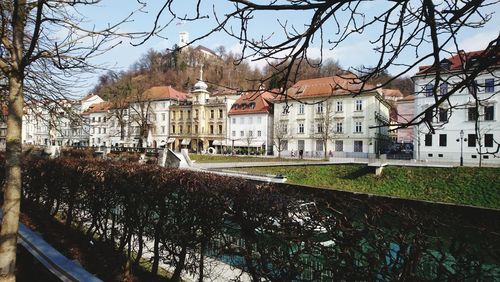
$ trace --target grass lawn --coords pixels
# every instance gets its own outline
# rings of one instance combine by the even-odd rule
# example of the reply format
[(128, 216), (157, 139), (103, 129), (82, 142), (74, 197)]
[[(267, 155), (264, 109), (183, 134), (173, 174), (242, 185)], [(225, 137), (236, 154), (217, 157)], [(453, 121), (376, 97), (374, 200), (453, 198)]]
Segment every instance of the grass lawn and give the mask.
[[(242, 162), (289, 162), (308, 161), (312, 161), (309, 159), (305, 160), (296, 158), (282, 158), (272, 157), (254, 156), (234, 155), (236, 156), (214, 155), (189, 154), (190, 158), (198, 163), (215, 163), (219, 162), (219, 163)], [(324, 161), (321, 159), (317, 159), (317, 161)]]
[(273, 174), (284, 174), (288, 179), (288, 183), (367, 193), (405, 198), (454, 203), (500, 209), (500, 168), (472, 168), (468, 167), (446, 168), (400, 167), (391, 166), (384, 168), (382, 176), (378, 177), (374, 175), (373, 169), (363, 165), (330, 165), (326, 166), (304, 166), (282, 167), (260, 167), (236, 169), (249, 172)]

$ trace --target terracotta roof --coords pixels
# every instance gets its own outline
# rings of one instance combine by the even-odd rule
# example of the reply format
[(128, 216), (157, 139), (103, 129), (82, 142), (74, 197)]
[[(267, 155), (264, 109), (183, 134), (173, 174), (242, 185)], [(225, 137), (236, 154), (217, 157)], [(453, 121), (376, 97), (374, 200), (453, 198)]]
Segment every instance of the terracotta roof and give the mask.
[(174, 89), (173, 87), (169, 86), (156, 86), (150, 88), (143, 93), (142, 96), (143, 99), (151, 101), (166, 100), (186, 100), (187, 96), (187, 93), (181, 92)]
[(403, 98), (404, 96), (400, 90), (398, 89), (379, 89), (378, 91), (385, 97), (392, 97), (399, 98)]
[[(441, 60), (441, 64), (444, 70), (449, 71), (453, 71), (462, 70), (464, 64), (474, 63), (473, 62), (474, 59), (479, 57), (483, 54), (485, 50), (476, 51), (468, 52), (461, 51), (457, 54), (456, 54), (451, 57)], [(425, 66), (419, 66), (419, 70), (417, 74), (431, 73), (436, 69), (431, 65), (427, 65)], [(500, 67), (500, 61), (498, 57), (500, 53), (496, 53), (496, 65)], [(449, 65), (449, 68), (445, 68), (446, 65)], [(491, 58), (495, 60), (495, 55)]]
[[(366, 89), (375, 88), (371, 85), (367, 84), (363, 85), (356, 75), (349, 73), (351, 74), (340, 75), (329, 77), (318, 78), (298, 81), (295, 85), (288, 89), (287, 95), (296, 99), (306, 98), (321, 97), (341, 95), (345, 95), (354, 93), (358, 93)], [(284, 99), (284, 96), (278, 98), (278, 100)]]
[(87, 109), (83, 114), (97, 113), (106, 112), (112, 107), (112, 103), (111, 103), (107, 101), (103, 102), (94, 104)]
[(264, 91), (258, 91), (256, 92), (248, 93), (243, 95), (239, 97), (237, 101), (233, 104), (231, 109), (228, 114), (231, 115), (245, 114), (264, 113), (272, 113), (272, 105), (271, 101), (273, 101), (276, 95), (270, 92)]

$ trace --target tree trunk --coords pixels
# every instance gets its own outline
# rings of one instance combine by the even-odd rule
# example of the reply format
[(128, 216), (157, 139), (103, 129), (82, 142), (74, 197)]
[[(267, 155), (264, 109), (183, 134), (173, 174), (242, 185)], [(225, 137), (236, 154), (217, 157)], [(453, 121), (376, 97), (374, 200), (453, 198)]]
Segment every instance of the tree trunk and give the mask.
[(23, 106), (23, 86), (22, 75), (9, 77), (9, 104), (8, 108), (9, 112), (7, 119), (6, 154), (5, 169), (6, 167), (6, 178), (4, 190), (4, 194), (2, 226), (0, 233), (0, 281), (15, 281), (16, 248), (17, 242), (17, 235), (19, 223), (19, 219), (21, 194), (21, 154), (22, 148), (21, 141)]
[(159, 237), (160, 233), (159, 230), (159, 226), (157, 225), (155, 229), (154, 243), (153, 250), (153, 261), (151, 271), (151, 272), (155, 278), (157, 274), (159, 266), (159, 242), (160, 238)]
[(179, 260), (177, 265), (171, 278), (171, 281), (178, 282), (176, 281), (181, 281), (181, 274), (184, 267), (187, 254), (187, 247), (183, 245), (181, 251), (179, 255)]

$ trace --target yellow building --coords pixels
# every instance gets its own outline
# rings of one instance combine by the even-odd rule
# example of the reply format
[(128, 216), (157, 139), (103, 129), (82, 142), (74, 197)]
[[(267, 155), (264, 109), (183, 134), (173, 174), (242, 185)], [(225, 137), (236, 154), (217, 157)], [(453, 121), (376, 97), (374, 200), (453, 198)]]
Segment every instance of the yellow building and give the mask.
[(203, 80), (203, 71), (201, 68), (200, 73), (200, 79), (194, 86), (186, 101), (181, 101), (174, 103), (170, 106), (170, 137), (175, 139), (172, 145), (172, 149), (177, 150), (186, 148), (194, 152), (210, 152), (215, 151), (214, 141), (218, 140), (219, 142), (227, 139), (227, 114), (237, 97), (233, 95), (213, 95), (207, 90), (208, 86)]

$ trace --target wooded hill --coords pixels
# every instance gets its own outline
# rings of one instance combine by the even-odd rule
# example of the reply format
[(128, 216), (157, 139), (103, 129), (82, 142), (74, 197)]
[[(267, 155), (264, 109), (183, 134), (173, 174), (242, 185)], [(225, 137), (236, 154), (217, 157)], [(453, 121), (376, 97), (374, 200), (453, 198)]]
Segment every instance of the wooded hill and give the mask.
[[(122, 89), (146, 89), (153, 86), (170, 85), (179, 90), (188, 92), (199, 78), (200, 65), (203, 64), (204, 81), (209, 85), (209, 91), (233, 91), (258, 89), (261, 84), (268, 89), (283, 87), (280, 75), (276, 75), (280, 67), (277, 61), (267, 65), (262, 69), (253, 66), (246, 60), (241, 60), (240, 55), (229, 52), (221, 45), (213, 51), (213, 55), (208, 55), (200, 50), (203, 46), (161, 51), (150, 50), (136, 61), (128, 71), (117, 73), (110, 71), (100, 76), (97, 83), (91, 92), (100, 96), (106, 100), (118, 96), (125, 95), (129, 92)], [(328, 58), (322, 62), (315, 60), (295, 66), (299, 68), (298, 74), (288, 86), (299, 80), (337, 75), (345, 71), (338, 62)], [(409, 78), (398, 78), (383, 88), (398, 88), (406, 95), (413, 94), (413, 84)], [(387, 73), (383, 73), (370, 82), (374, 84), (383, 83), (392, 77)]]

